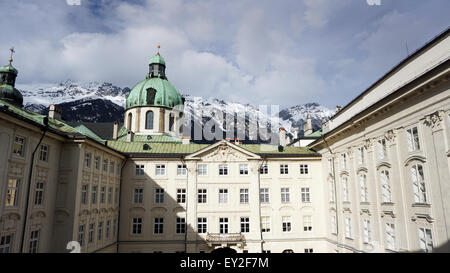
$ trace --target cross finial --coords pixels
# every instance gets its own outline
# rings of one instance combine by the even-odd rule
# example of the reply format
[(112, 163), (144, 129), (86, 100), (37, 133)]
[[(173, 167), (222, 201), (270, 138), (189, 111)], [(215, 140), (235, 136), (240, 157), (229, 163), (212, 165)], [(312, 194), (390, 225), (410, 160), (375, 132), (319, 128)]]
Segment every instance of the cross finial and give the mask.
[(10, 52), (11, 52), (9, 61), (10, 63), (11, 64), (13, 60), (13, 58), (12, 58), (14, 53), (15, 53), (14, 47), (12, 47), (11, 49), (10, 47)]

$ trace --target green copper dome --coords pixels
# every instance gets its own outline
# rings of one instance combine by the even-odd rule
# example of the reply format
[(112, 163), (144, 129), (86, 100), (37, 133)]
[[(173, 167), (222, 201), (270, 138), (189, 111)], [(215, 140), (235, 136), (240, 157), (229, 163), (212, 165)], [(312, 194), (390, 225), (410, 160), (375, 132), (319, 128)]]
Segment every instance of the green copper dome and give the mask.
[[(0, 67), (0, 99), (11, 103), (21, 107), (23, 104), (23, 97), (20, 91), (15, 88), (15, 81), (18, 74), (18, 70), (16, 69), (10, 64)], [(10, 63), (13, 60), (11, 59)]]
[(18, 74), (18, 70), (14, 68), (11, 64), (7, 64), (9, 65), (1, 66), (0, 67), (0, 73), (4, 72), (5, 73), (12, 73), (16, 75)]
[(158, 53), (156, 55), (151, 58), (149, 64), (160, 64), (165, 65), (165, 61), (163, 57)]

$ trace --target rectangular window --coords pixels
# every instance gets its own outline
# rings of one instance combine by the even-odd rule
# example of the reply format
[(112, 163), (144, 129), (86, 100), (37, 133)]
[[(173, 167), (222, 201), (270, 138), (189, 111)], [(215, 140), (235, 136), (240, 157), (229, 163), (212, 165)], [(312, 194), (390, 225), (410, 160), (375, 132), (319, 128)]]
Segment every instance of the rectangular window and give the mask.
[(177, 217), (176, 222), (176, 233), (179, 234), (184, 234), (186, 231), (186, 220), (185, 218)]
[(341, 153), (341, 169), (343, 170), (347, 169), (347, 156), (344, 152), (342, 155)]
[(386, 248), (390, 250), (395, 250), (396, 246), (396, 242), (395, 225), (392, 223), (387, 223), (385, 224), (386, 242)]
[(367, 244), (369, 244), (371, 241), (371, 230), (370, 221), (366, 219), (364, 219), (363, 222), (363, 242)]
[(219, 174), (220, 176), (224, 176), (228, 175), (228, 165), (226, 164), (219, 164)]
[(284, 203), (289, 203), (290, 201), (290, 192), (289, 188), (281, 188), (281, 202)]
[(89, 226), (89, 230), (88, 243), (93, 243), (95, 230), (94, 229), (94, 223), (91, 223)]
[(280, 167), (280, 174), (288, 174), (288, 165), (284, 164), (281, 164)]
[(144, 189), (142, 188), (137, 188), (133, 190), (135, 191), (134, 192), (133, 203), (136, 204), (142, 204), (143, 202), (143, 197)]
[(111, 221), (109, 220), (107, 220), (106, 223), (106, 230), (105, 235), (107, 239), (109, 239), (110, 231), (110, 225)]
[(186, 203), (186, 189), (177, 189), (177, 203)]
[(44, 197), (44, 182), (40, 182), (42, 181), (36, 183), (35, 196), (34, 204), (37, 206), (41, 206), (43, 205)]
[(164, 203), (164, 189), (155, 189), (155, 203)]
[(106, 187), (101, 187), (100, 198), (100, 203), (103, 203), (101, 204), (105, 203)]
[(40, 230), (32, 230), (30, 234), (29, 249), (29, 253), (38, 253), (39, 248), (39, 244)]
[(116, 174), (119, 175), (120, 175), (121, 167), (120, 163), (117, 163)]
[(220, 234), (227, 234), (228, 232), (228, 218), (219, 218), (219, 226)]
[(228, 201), (228, 189), (219, 189), (219, 203), (227, 203)]
[(85, 153), (85, 158), (84, 163), (85, 161), (85, 166), (86, 168), (90, 168), (91, 164), (91, 153)]
[(7, 235), (5, 235), (0, 237), (0, 254), (5, 253), (10, 253), (11, 251), (11, 250), (13, 235), (11, 234)]
[(103, 172), (107, 172), (108, 162), (107, 158), (106, 160), (105, 158), (103, 161), (103, 164), (102, 168)]
[(337, 229), (336, 216), (334, 215), (332, 216), (331, 217), (331, 221), (330, 219), (331, 225), (331, 233), (333, 234), (337, 234)]
[(154, 218), (154, 234), (163, 234), (164, 220), (164, 218)]
[(283, 232), (290, 232), (291, 230), (291, 217), (289, 216), (283, 216), (282, 219), (282, 228)]
[(15, 136), (13, 146), (13, 154), (18, 156), (22, 157), (24, 156), (25, 144), (25, 138), (20, 136)]
[(303, 216), (303, 223), (304, 231), (312, 231), (312, 216)]
[(346, 177), (342, 177), (342, 188), (343, 200), (344, 202), (348, 202), (350, 201), (349, 198), (349, 191), (348, 178)]
[(250, 224), (249, 217), (241, 217), (240, 220), (241, 227), (241, 231), (242, 233), (246, 233), (250, 232)]
[(267, 188), (261, 188), (260, 191), (260, 202), (263, 203), (269, 203), (269, 189)]
[(108, 204), (111, 204), (112, 202), (112, 195), (113, 189), (114, 188), (110, 187), (108, 189)]
[(313, 253), (313, 248), (306, 248), (305, 250), (304, 248), (304, 253)]
[(268, 174), (268, 166), (266, 165), (264, 165), (260, 167), (260, 174)]
[(301, 194), (302, 202), (305, 203), (309, 203), (311, 202), (310, 193), (310, 188), (301, 188)]
[(248, 204), (249, 200), (249, 190), (247, 189), (240, 189), (240, 203), (243, 204)]
[(144, 174), (144, 165), (135, 165), (135, 175), (138, 176), (143, 176)]
[(262, 216), (261, 219), (261, 231), (264, 232), (270, 232), (271, 228), (270, 230), (270, 217), (268, 216)]
[(85, 205), (87, 204), (88, 192), (88, 185), (86, 184), (87, 185), (82, 185), (81, 200), (81, 204)]
[(413, 184), (414, 198), (414, 202), (417, 203), (427, 203), (426, 188), (424, 175), (423, 166), (420, 164), (416, 164), (411, 167), (411, 175)]
[(198, 189), (198, 203), (207, 203), (207, 190), (205, 189)]
[(78, 242), (80, 245), (80, 247), (83, 247), (84, 243), (85, 229), (85, 225), (81, 225), (79, 226), (78, 237)]
[(137, 235), (142, 233), (142, 218), (133, 218), (132, 221), (132, 234)]
[(116, 218), (113, 222), (113, 236), (116, 236), (117, 224), (117, 220)]
[(382, 202), (387, 203), (391, 203), (392, 201), (392, 197), (389, 178), (389, 172), (386, 170), (382, 170), (380, 174), (381, 183), (382, 191)]
[(239, 167), (239, 171), (240, 175), (248, 175), (248, 165), (246, 164), (240, 164)]
[(115, 197), (115, 202), (113, 203), (118, 204), (119, 193), (119, 189), (117, 186), (115, 189), (115, 195), (114, 199)]
[(208, 169), (206, 164), (198, 164), (198, 175), (201, 176), (207, 176), (208, 172)]
[(407, 137), (408, 151), (410, 152), (419, 151), (420, 149), (420, 144), (418, 131), (417, 127), (413, 127), (413, 128), (407, 130)]
[(352, 238), (352, 231), (351, 222), (351, 218), (347, 217), (345, 219), (345, 237), (348, 238)]
[(98, 241), (102, 241), (103, 229), (103, 222), (99, 222), (98, 225)]
[(203, 234), (203, 233), (207, 233), (207, 218), (198, 218), (197, 223), (197, 229), (198, 233)]
[(360, 201), (363, 202), (368, 202), (368, 191), (367, 182), (367, 178), (365, 174), (360, 174), (359, 178), (360, 180)]
[(99, 170), (100, 168), (100, 158), (98, 155), (96, 158), (95, 156), (94, 162), (94, 166), (96, 170)]
[(92, 186), (91, 195), (92, 195), (91, 198), (91, 202), (92, 204), (96, 204), (97, 202), (97, 186)]
[(177, 175), (180, 175), (185, 176), (187, 173), (187, 166), (184, 164), (181, 164), (177, 165)]
[(40, 146), (40, 153), (39, 160), (43, 162), (48, 162), (49, 150), (49, 146), (44, 144), (43, 144), (41, 145)]
[(364, 152), (364, 147), (361, 147), (357, 149), (357, 156), (358, 164), (360, 165), (364, 165), (365, 161)]
[[(431, 229), (424, 228), (420, 228), (418, 229), (419, 233), (419, 240), (420, 248), (425, 252), (432, 252), (433, 250), (433, 242), (432, 233)], [(1, 249), (0, 252), (1, 254)]]
[(15, 178), (12, 178), (8, 179), (8, 186), (5, 203), (5, 207), (16, 207), (17, 205), (17, 200), (19, 196), (19, 190), (20, 180)]
[(387, 147), (386, 140), (384, 138), (378, 141), (377, 142), (377, 150), (378, 158), (379, 160), (383, 160), (387, 158)]
[(115, 167), (115, 163), (116, 162), (112, 161), (110, 163), (110, 170), (109, 168), (110, 174), (114, 174)]
[(157, 164), (156, 167), (156, 173), (154, 173), (158, 176), (164, 176), (166, 173), (166, 169), (165, 164)]
[(306, 164), (301, 164), (300, 167), (300, 174), (308, 174), (309, 172), (308, 165)]
[(329, 183), (329, 200), (330, 202), (334, 202), (335, 200), (335, 191), (334, 184), (333, 180), (329, 180), (328, 185)]

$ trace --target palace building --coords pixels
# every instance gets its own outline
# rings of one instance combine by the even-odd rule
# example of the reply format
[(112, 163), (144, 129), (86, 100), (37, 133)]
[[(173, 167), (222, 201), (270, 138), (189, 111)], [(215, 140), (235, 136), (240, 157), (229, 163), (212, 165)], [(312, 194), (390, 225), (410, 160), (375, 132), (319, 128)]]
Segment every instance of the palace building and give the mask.
[(68, 123), (61, 120), (61, 110), (55, 105), (50, 106), (48, 117), (23, 109), (23, 97), (14, 86), (18, 72), (12, 65), (12, 60), (0, 70), (0, 252), (84, 252), (207, 253), (226, 248), (241, 253), (382, 252), (449, 251), (450, 225), (450, 62), (450, 31), (447, 30), (403, 61), (337, 113), (317, 132), (312, 132), (308, 121), (305, 127), (310, 135), (288, 142), (284, 128), (280, 128), (279, 145), (246, 143), (226, 139), (208, 144), (198, 144), (182, 134), (184, 100), (175, 86), (169, 82), (163, 57), (158, 53), (151, 58), (145, 79), (134, 86), (126, 98), (124, 120), (109, 124), (105, 133), (105, 124)]

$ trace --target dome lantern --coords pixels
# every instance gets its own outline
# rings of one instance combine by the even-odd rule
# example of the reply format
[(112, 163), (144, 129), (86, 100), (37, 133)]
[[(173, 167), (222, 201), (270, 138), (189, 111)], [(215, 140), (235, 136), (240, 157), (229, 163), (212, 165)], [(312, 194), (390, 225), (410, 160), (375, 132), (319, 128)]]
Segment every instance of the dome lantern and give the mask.
[(0, 99), (4, 100), (11, 103), (21, 107), (23, 106), (23, 97), (19, 90), (15, 89), (15, 84), (16, 78), (18, 74), (18, 70), (12, 66), (13, 59), (12, 58), (14, 52), (15, 54), (14, 48), (10, 48), (11, 54), (9, 61), (9, 64), (4, 66), (0, 66)]

